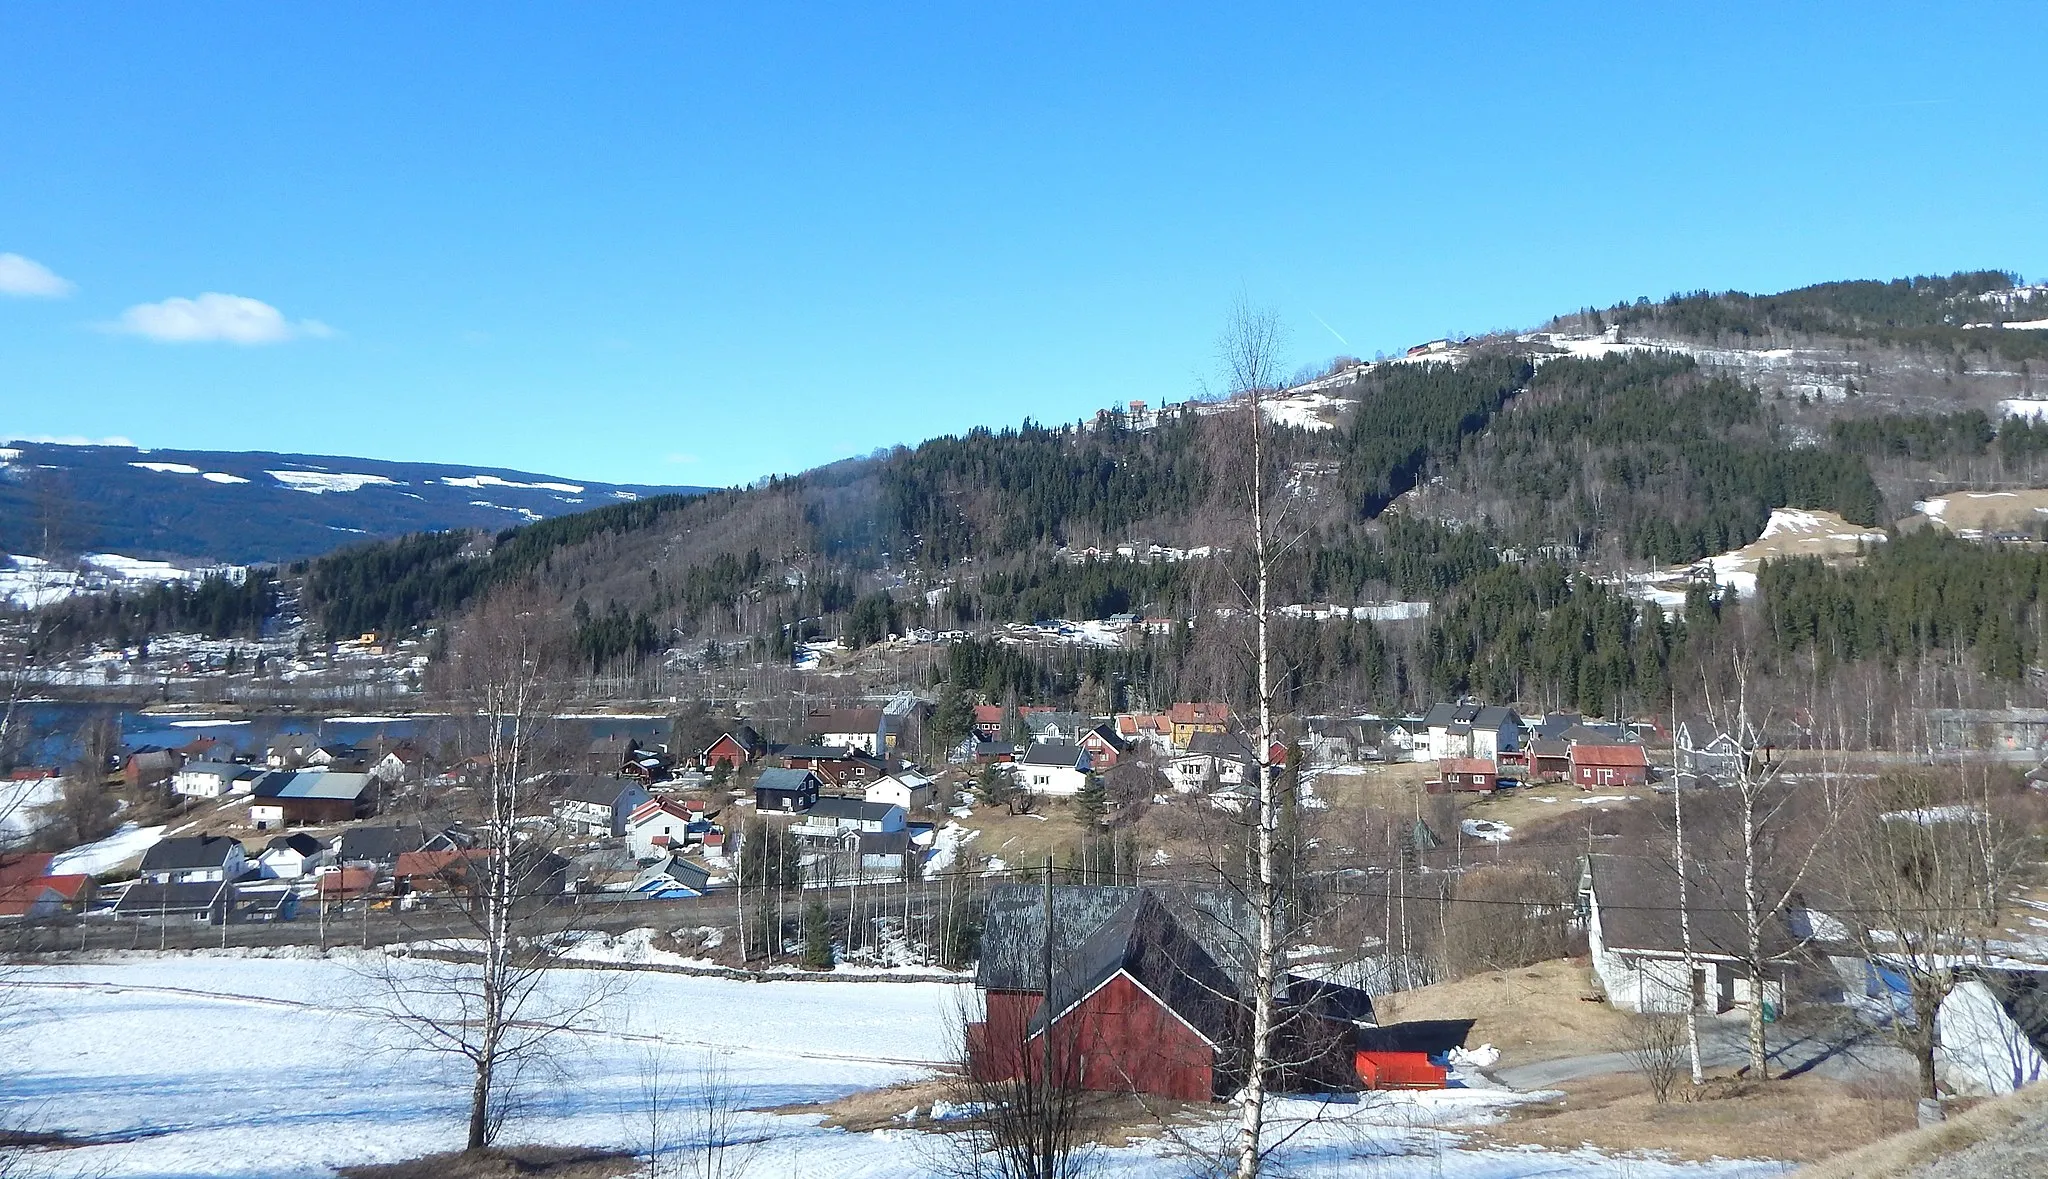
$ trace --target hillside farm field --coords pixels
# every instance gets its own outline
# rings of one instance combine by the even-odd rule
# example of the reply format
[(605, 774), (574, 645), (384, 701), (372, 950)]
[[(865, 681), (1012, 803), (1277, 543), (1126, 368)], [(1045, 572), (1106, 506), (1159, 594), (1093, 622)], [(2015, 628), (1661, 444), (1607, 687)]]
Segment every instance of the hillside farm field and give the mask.
[[(468, 1082), (456, 1062), (405, 1051), (393, 1027), (361, 1009), (369, 1000), (362, 970), (348, 958), (144, 957), (25, 968), (14, 981), (31, 1007), (12, 1027), (6, 1115), (101, 1144), (49, 1154), (54, 1173), (136, 1177), (326, 1177), (347, 1166), (407, 1159), (460, 1147)], [(650, 1052), (686, 1073), (715, 1060), (752, 1110), (823, 1102), (935, 1074), (945, 1057), (961, 986), (945, 983), (751, 982), (636, 971), (603, 1015), (603, 1029), (577, 1036), (554, 1073), (530, 1084), (505, 1141), (630, 1149), (646, 1133), (640, 1094)], [(1489, 1122), (1522, 1098), (1499, 1090), (1381, 1096), (1348, 1106), (1296, 1100), (1279, 1103), (1280, 1123), (1314, 1121), (1291, 1139), (1279, 1160), (1292, 1175), (1508, 1179), (1531, 1176), (1765, 1176), (1786, 1170), (1772, 1161), (1700, 1164), (1510, 1147), (1465, 1148), (1456, 1127)], [(748, 1174), (843, 1179), (902, 1179), (931, 1174), (938, 1156), (936, 1135), (894, 1128), (858, 1133), (824, 1127), (820, 1115), (744, 1114), (767, 1139)], [(1099, 1174), (1154, 1179), (1187, 1176), (1191, 1161), (1149, 1141), (1101, 1153)], [(584, 972), (563, 971), (566, 986)]]

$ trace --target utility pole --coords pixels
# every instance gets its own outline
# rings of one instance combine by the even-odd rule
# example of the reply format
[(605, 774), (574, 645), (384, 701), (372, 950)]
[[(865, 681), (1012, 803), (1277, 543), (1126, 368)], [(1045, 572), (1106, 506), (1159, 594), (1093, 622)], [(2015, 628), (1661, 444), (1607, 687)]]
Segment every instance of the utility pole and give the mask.
[(1688, 899), (1689, 884), (1686, 864), (1682, 799), (1683, 785), (1677, 775), (1676, 754), (1680, 738), (1674, 693), (1673, 714), (1674, 777), (1672, 781), (1674, 805), (1674, 834), (1675, 856), (1678, 874), (1678, 892), (1681, 941), (1685, 974), (1686, 1022), (1691, 1082), (1695, 1087), (1703, 1085), (1704, 1079), (1696, 1015), (1698, 1003), (1694, 993), (1696, 970), (1691, 933)]

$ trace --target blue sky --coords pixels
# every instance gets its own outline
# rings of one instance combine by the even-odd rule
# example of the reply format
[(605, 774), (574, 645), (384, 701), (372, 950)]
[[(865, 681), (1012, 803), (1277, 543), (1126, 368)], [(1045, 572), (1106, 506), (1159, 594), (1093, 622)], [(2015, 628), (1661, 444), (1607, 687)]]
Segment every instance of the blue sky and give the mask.
[(734, 484), (979, 424), (1072, 420), (1110, 403), (1185, 399), (1211, 374), (1217, 329), (1240, 295), (1281, 313), (1294, 363), (1389, 350), (1447, 332), (1527, 325), (1577, 306), (1702, 287), (1768, 290), (1831, 279), (1999, 267), (2048, 276), (2048, 139), (2038, 97), (2048, 5), (1352, 5), (1206, 9), (1177, 5), (916, 6), (632, 5), (0, 6), (0, 257), (0, 350), (0, 434), (130, 438), (144, 446), (305, 451), (502, 466), (622, 482)]

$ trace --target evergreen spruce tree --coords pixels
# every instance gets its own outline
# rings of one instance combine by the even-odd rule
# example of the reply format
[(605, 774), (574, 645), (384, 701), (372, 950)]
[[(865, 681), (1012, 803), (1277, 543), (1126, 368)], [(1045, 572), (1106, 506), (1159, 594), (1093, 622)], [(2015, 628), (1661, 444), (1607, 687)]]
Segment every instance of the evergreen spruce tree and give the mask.
[(802, 964), (806, 969), (823, 971), (832, 969), (836, 963), (826, 909), (821, 899), (814, 898), (806, 905), (803, 916), (803, 941)]

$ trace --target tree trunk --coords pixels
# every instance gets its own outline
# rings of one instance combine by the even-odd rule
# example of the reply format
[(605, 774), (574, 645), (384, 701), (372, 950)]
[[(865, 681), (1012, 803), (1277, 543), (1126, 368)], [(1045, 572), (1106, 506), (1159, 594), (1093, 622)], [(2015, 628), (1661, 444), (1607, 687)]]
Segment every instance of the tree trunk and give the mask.
[(488, 1145), (489, 1109), (492, 1067), (489, 1061), (480, 1059), (477, 1063), (468, 1127), (466, 1150), (473, 1152), (484, 1149)]
[(1266, 1072), (1270, 1063), (1273, 1022), (1273, 990), (1277, 975), (1276, 887), (1273, 842), (1277, 818), (1274, 777), (1271, 765), (1272, 728), (1269, 653), (1268, 555), (1263, 492), (1263, 432), (1261, 391), (1255, 384), (1250, 399), (1252, 452), (1251, 490), (1256, 584), (1255, 611), (1258, 707), (1259, 713), (1255, 769), (1259, 777), (1255, 845), (1257, 929), (1251, 1052), (1239, 1139), (1237, 1179), (1256, 1179), (1261, 1170)]

